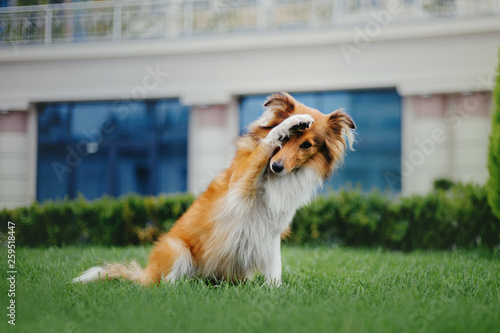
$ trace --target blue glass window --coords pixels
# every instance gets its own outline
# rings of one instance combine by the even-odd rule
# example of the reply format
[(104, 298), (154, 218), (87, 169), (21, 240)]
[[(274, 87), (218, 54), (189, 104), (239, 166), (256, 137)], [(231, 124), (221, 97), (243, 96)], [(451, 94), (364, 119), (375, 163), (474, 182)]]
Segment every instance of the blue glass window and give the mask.
[(71, 103), (45, 103), (38, 106), (39, 113), (37, 199), (40, 201), (67, 196), (73, 198), (79, 193), (90, 199), (97, 198), (105, 194), (120, 196), (128, 193), (149, 194), (183, 192), (187, 191), (187, 150), (189, 109), (179, 104), (178, 100), (151, 100), (144, 101), (87, 102)]
[[(297, 100), (326, 114), (340, 108), (346, 110), (353, 118), (357, 125), (355, 151), (349, 153), (343, 165), (334, 174), (328, 182), (326, 188), (331, 187), (336, 189), (349, 185), (360, 186), (363, 190), (368, 191), (374, 188), (401, 192), (400, 166), (401, 148), (401, 96), (393, 89), (381, 89), (383, 90), (298, 93), (292, 94)], [(246, 96), (241, 99), (240, 110), (241, 130), (245, 133), (245, 128), (262, 114), (262, 104), (266, 98), (266, 94), (256, 96)]]

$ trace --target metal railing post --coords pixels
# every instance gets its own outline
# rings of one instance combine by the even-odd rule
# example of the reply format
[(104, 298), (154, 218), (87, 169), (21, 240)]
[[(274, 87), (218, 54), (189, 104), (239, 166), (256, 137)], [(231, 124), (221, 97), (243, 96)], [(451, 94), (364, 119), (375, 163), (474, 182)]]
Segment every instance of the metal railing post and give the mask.
[(177, 37), (182, 29), (180, 29), (179, 24), (180, 20), (178, 20), (178, 16), (182, 13), (180, 9), (181, 9), (181, 5), (177, 2), (172, 2), (165, 6), (166, 10), (165, 16), (166, 22), (166, 37), (174, 38)]
[(260, 31), (266, 31), (268, 28), (268, 24), (269, 6), (270, 8), (269, 1), (271, 0), (259, 0), (256, 2), (257, 10), (257, 30)]
[(420, 19), (424, 17), (424, 11), (423, 4), (423, 0), (414, 0), (413, 3), (413, 18)]
[(45, 23), (44, 44), (51, 44), (52, 40), (52, 18), (53, 10), (51, 9), (47, 9), (45, 17)]
[(492, 5), (491, 6), (491, 11), (494, 13), (500, 13), (500, 1), (494, 1)]
[(344, 11), (343, 2), (342, 0), (334, 0), (333, 7), (333, 11), (332, 15), (333, 19), (333, 24), (335, 25), (342, 24), (343, 22)]
[(184, 2), (184, 8), (183, 12), (184, 18), (184, 25), (183, 29), (184, 34), (189, 35), (193, 34), (193, 30), (194, 18), (193, 20), (194, 12), (194, 1)]
[(313, 0), (313, 1), (309, 3), (309, 10), (310, 10), (308, 19), (309, 21), (307, 25), (305, 26), (316, 27), (318, 26), (317, 11), (317, 1)]
[(115, 4), (113, 14), (113, 33), (112, 31), (114, 41), (120, 40), (122, 37), (122, 4)]

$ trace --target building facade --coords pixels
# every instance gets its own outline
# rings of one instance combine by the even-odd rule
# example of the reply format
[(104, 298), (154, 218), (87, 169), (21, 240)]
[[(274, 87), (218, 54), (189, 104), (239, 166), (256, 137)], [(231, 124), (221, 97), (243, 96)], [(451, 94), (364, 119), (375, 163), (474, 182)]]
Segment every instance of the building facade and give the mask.
[(488, 176), (486, 166), (493, 84), (500, 44), (500, 0), (393, 0), (325, 1), (236, 0), (223, 2), (203, 1), (91, 2), (41, 6), (0, 8), (0, 206), (13, 208), (33, 201), (76, 196), (80, 193), (90, 199), (106, 194), (118, 196), (131, 192), (149, 194), (202, 191), (213, 176), (227, 166), (234, 151), (232, 143), (262, 111), (262, 104), (268, 94), (287, 90), (300, 101), (325, 113), (342, 108), (352, 115), (358, 126), (357, 145), (328, 184), (334, 188), (351, 184), (366, 190), (377, 188), (403, 194), (428, 192), (437, 178), (484, 183)]

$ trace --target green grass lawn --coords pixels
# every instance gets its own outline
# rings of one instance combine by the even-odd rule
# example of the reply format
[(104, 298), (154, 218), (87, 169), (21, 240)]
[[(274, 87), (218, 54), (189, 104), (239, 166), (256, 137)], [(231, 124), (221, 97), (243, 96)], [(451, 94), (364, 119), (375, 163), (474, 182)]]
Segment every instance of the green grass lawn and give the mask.
[[(266, 287), (262, 279), (239, 285), (222, 284), (214, 287), (201, 280), (188, 280), (173, 285), (163, 284), (157, 287), (144, 288), (128, 282), (102, 282), (83, 285), (70, 283), (81, 271), (99, 263), (99, 259), (110, 261), (128, 261), (137, 259), (143, 266), (151, 247), (109, 248), (92, 247), (86, 248), (69, 247), (45, 249), (17, 249), (16, 327), (8, 326), (6, 314), (2, 315), (1, 331), (36, 332), (291, 332), (498, 332), (500, 328), (500, 253), (474, 251), (398, 253), (384, 251), (337, 248), (318, 248), (284, 247), (283, 252), (284, 275), (282, 288)], [(6, 269), (1, 272), (2, 308), (5, 314), (8, 303)]]

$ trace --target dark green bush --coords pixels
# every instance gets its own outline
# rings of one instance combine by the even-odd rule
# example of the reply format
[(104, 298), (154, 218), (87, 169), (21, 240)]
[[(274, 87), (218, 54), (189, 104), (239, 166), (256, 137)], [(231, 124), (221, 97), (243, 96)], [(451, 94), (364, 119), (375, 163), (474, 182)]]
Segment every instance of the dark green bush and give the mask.
[(330, 194), (319, 198), (310, 205), (300, 210), (295, 217), (292, 236), (288, 241), (292, 243), (327, 243), (336, 242), (349, 246), (381, 246), (386, 248), (407, 251), (419, 249), (451, 249), (455, 247), (467, 248), (480, 246), (494, 248), (500, 244), (500, 220), (494, 216), (488, 204), (485, 187), (469, 184), (455, 184), (451, 186), (447, 186), (448, 190), (438, 189), (425, 196), (411, 196), (392, 200), (387, 196), (377, 192), (365, 194), (355, 191), (342, 191), (337, 194)]
[(498, 74), (496, 78), (496, 85), (493, 94), (495, 105), (495, 109), (492, 114), (492, 131), (490, 137), (489, 143), (488, 166), (490, 176), (487, 183), (488, 195), (488, 200), (495, 215), (500, 219), (500, 63), (498, 69)]
[[(317, 243), (338, 243), (347, 246), (378, 247), (407, 251), (419, 249), (451, 249), (455, 247), (467, 248), (480, 246), (494, 248), (500, 245), (500, 220), (493, 214), (488, 202), (485, 186), (456, 184), (446, 190), (438, 189), (425, 196), (413, 196), (394, 199), (380, 192), (365, 194), (359, 191), (342, 191), (320, 196), (309, 205), (298, 211), (292, 226), (292, 235), (287, 241), (294, 244)], [(151, 197), (130, 196), (116, 199), (107, 197), (92, 201), (88, 201), (81, 197), (73, 201), (46, 202), (16, 209), (0, 211), (0, 219), (16, 223), (17, 244), (21, 246), (61, 246), (69, 244), (130, 245), (153, 242), (161, 232), (167, 231), (195, 200), (191, 195)]]
[[(91, 202), (80, 197), (73, 201), (66, 200), (35, 203), (28, 207), (23, 207), (11, 210), (5, 209), (0, 212), (0, 220), (5, 221), (13, 221), (16, 225), (16, 243), (20, 246), (60, 246), (72, 244), (120, 245), (131, 245), (145, 243), (151, 243), (163, 231), (168, 230), (179, 217), (184, 213), (194, 200), (191, 195), (180, 195), (176, 196), (165, 196), (151, 197), (129, 196), (115, 199), (115, 198), (106, 197)], [(2, 229), (2, 233), (6, 233), (7, 229)]]
[(452, 202), (453, 208), (456, 212), (456, 233), (453, 238), (456, 246), (463, 247), (474, 245), (475, 241), (479, 245), (484, 245), (489, 248), (492, 248), (499, 245), (500, 235), (500, 219), (494, 215), (488, 203), (487, 192), (484, 187), (470, 184), (465, 185), (459, 184), (454, 191), (456, 200)]
[(448, 179), (444, 179), (438, 179), (434, 181), (433, 186), (434, 190), (450, 190), (455, 184), (454, 182)]
[(149, 197), (145, 199), (146, 209), (151, 220), (159, 229), (169, 230), (173, 225), (182, 215), (193, 202), (195, 198), (189, 194), (182, 194), (175, 196), (169, 196)]
[(293, 234), (289, 242), (298, 243), (318, 243), (339, 242), (348, 246), (355, 246), (390, 245), (394, 240), (399, 238), (401, 232), (393, 220), (388, 218), (392, 209), (389, 198), (377, 192), (365, 195), (358, 191), (342, 191), (337, 194), (332, 193), (318, 198), (310, 205), (299, 210), (294, 220), (292, 228)]

